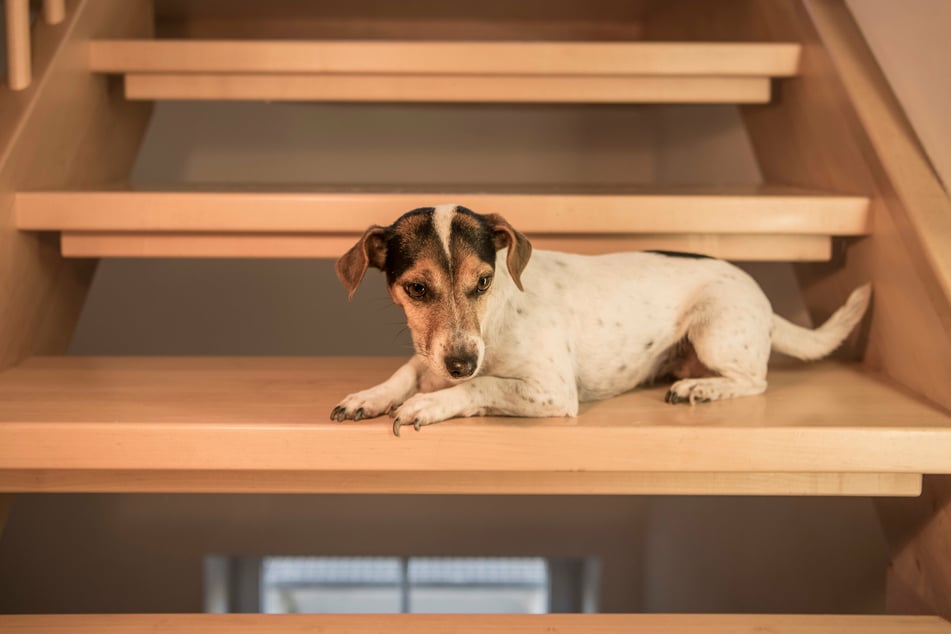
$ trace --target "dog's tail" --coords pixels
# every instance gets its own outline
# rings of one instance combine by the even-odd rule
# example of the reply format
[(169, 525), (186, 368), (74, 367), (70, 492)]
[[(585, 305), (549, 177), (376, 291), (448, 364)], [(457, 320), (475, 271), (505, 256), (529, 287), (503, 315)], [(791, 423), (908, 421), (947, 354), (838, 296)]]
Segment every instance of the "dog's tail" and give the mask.
[(772, 344), (773, 350), (807, 361), (818, 359), (831, 353), (840, 345), (864, 315), (870, 301), (871, 289), (870, 285), (866, 284), (854, 290), (844, 305), (837, 310), (824, 324), (814, 330), (798, 326), (777, 315), (773, 315)]

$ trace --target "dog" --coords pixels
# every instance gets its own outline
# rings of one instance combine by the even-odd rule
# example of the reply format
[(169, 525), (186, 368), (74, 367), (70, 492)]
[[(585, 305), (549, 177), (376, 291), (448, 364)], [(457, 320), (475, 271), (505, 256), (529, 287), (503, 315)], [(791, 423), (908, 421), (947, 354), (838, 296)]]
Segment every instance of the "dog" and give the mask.
[(390, 414), (397, 437), (403, 424), (419, 428), (452, 418), (485, 415), (540, 417), (577, 416), (580, 402), (605, 399), (662, 378), (676, 379), (665, 396), (667, 403), (698, 403), (759, 394), (766, 390), (767, 363), (772, 349), (803, 360), (819, 359), (835, 350), (865, 314), (871, 293), (869, 285), (857, 288), (827, 322), (815, 330), (800, 327), (774, 314), (766, 296), (750, 276), (727, 262), (707, 256), (667, 251), (643, 251), (590, 256), (533, 250), (529, 240), (499, 215), (481, 215), (455, 204), (408, 211), (389, 226), (372, 226), (337, 262), (336, 271), (351, 300), (370, 266), (384, 271), (390, 298), (404, 309), (416, 354), (383, 383), (345, 397), (330, 413), (333, 421), (358, 420)]

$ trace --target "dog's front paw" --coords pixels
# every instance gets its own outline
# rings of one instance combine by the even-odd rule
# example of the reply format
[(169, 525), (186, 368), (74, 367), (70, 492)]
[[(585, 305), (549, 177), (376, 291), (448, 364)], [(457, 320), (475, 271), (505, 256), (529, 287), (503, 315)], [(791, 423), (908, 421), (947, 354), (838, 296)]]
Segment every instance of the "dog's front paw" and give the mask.
[(418, 432), (420, 427), (440, 422), (458, 415), (454, 408), (449, 406), (448, 400), (438, 392), (431, 393), (421, 393), (414, 395), (390, 414), (395, 417), (393, 431), (395, 435), (400, 436), (400, 427), (404, 425), (412, 425)]
[(376, 417), (389, 413), (394, 407), (400, 404), (393, 401), (392, 396), (376, 388), (372, 388), (349, 395), (345, 398), (331, 411), (330, 419), (340, 422), (350, 419), (356, 421)]

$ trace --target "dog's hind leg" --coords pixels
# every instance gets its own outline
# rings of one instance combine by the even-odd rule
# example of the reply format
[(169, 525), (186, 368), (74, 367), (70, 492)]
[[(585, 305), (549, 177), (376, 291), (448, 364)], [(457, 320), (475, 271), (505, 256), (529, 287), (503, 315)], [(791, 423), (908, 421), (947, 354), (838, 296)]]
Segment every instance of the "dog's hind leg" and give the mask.
[(673, 383), (664, 400), (673, 404), (685, 402), (692, 403), (705, 402), (763, 393), (767, 386), (766, 377), (770, 348), (771, 309), (765, 297), (752, 306), (746, 302), (731, 302), (720, 298), (735, 296), (735, 294), (714, 292), (696, 306), (689, 319), (687, 336), (701, 364), (717, 376), (686, 378)]

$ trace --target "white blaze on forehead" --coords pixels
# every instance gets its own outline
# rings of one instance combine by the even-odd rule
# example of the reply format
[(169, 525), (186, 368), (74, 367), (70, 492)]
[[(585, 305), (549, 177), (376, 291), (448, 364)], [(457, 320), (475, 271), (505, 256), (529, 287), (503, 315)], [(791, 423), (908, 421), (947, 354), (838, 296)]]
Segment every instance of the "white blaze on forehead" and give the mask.
[(441, 205), (434, 208), (433, 217), (433, 224), (448, 260), (451, 265), (450, 241), (451, 225), (456, 208), (456, 205)]

